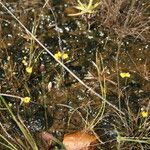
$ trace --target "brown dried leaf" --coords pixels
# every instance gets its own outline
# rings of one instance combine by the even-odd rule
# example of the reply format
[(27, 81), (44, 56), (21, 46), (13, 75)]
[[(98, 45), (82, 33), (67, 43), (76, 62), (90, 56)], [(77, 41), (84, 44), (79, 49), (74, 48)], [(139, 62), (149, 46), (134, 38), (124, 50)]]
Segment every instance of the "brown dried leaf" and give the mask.
[(96, 147), (96, 143), (97, 145), (98, 141), (95, 135), (91, 134), (90, 133), (83, 130), (84, 131), (78, 131), (74, 133), (70, 134), (66, 134), (64, 137), (63, 143), (66, 149), (69, 150), (94, 150)]

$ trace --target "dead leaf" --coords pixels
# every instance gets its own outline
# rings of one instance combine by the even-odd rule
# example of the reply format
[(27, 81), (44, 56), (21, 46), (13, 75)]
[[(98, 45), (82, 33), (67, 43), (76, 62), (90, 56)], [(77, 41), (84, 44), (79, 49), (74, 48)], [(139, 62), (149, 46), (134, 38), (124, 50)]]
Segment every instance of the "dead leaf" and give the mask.
[(84, 130), (80, 131), (78, 131), (74, 133), (68, 134), (67, 133), (64, 137), (63, 143), (66, 149), (67, 150), (95, 150), (96, 146), (96, 145), (98, 142), (98, 141), (95, 135), (91, 134), (88, 132)]

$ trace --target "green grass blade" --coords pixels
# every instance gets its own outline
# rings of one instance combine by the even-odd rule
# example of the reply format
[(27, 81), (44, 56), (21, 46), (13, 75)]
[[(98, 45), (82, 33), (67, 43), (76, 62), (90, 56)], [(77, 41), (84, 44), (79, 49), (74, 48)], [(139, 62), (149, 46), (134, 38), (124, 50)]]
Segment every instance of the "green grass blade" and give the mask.
[(10, 149), (11, 150), (18, 150), (12, 143), (7, 140), (4, 136), (0, 134), (0, 138), (1, 138), (6, 142), (7, 142), (8, 145), (4, 144), (5, 143), (0, 142), (0, 144)]
[(0, 97), (2, 101), (6, 107), (8, 111), (12, 117), (13, 119), (16, 123), (23, 134), (25, 138), (29, 144), (32, 148), (34, 150), (38, 150), (38, 148), (35, 141), (34, 140), (31, 134), (27, 128), (25, 128), (25, 126), (19, 117), (19, 122), (7, 104), (2, 96), (0, 96)]

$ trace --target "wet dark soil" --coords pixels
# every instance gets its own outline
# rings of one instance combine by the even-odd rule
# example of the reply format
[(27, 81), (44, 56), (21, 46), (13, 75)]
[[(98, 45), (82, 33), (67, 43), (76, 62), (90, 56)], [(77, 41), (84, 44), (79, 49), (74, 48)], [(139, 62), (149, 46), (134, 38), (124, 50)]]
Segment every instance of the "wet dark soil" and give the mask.
[[(45, 46), (54, 54), (60, 51), (68, 54), (69, 58), (63, 61), (65, 65), (89, 86), (93, 88), (98, 93), (102, 94), (98, 77), (99, 75), (93, 63), (100, 66), (100, 78), (103, 85), (105, 80), (106, 88), (106, 99), (124, 112), (125, 116), (120, 116), (114, 109), (107, 105), (105, 109), (104, 115), (95, 127), (94, 130), (104, 142), (99, 148), (108, 149), (117, 149), (117, 145), (116, 138), (119, 132), (122, 136), (129, 137), (149, 137), (150, 133), (149, 128), (139, 128), (145, 118), (139, 115), (142, 109), (149, 111), (150, 83), (150, 61), (149, 57), (150, 55), (148, 30), (142, 32), (139, 36), (130, 32), (130, 25), (120, 32), (121, 25), (117, 31), (115, 27), (117, 24), (113, 23), (112, 28), (108, 26), (108, 22), (103, 23), (99, 20), (104, 19), (101, 15), (102, 12), (89, 15), (83, 15), (75, 17), (69, 17), (67, 13), (74, 12), (72, 5), (77, 3), (72, 1), (60, 0), (53, 0), (44, 6), (45, 1), (36, 1), (26, 2), (13, 0), (4, 3), (18, 18), (38, 39)], [(85, 120), (91, 122), (102, 105), (102, 101), (83, 86), (65, 70), (29, 36), (7, 11), (0, 5), (0, 93), (4, 93), (23, 97), (28, 96), (32, 99), (31, 103), (21, 105), (18, 99), (8, 97), (4, 97), (7, 103), (11, 103), (11, 108), (15, 115), (20, 115), (27, 128), (37, 137), (43, 130), (51, 133), (57, 138), (62, 140), (64, 134), (77, 130), (82, 130), (85, 126)], [(0, 121), (12, 136), (18, 136), (20, 132), (17, 126), (12, 119), (12, 118), (6, 111), (0, 110), (1, 117)], [(26, 66), (22, 63), (23, 59), (33, 67), (33, 71), (30, 75), (26, 71)], [(144, 14), (147, 18), (147, 11), (145, 6), (146, 2), (142, 1), (137, 4), (141, 9), (143, 3)], [(128, 78), (121, 78), (119, 74), (122, 72), (129, 72), (131, 76)], [(133, 143), (133, 149), (140, 149), (140, 145)], [(126, 145), (126, 149), (130, 149), (127, 144), (122, 143), (121, 148)], [(149, 148), (149, 145), (143, 144), (145, 150)], [(148, 118), (145, 123), (150, 124)], [(124, 13), (128, 8), (122, 10)], [(0, 108), (4, 108), (3, 103)], [(47, 86), (51, 84), (51, 88)], [(3, 134), (2, 128), (0, 131)]]

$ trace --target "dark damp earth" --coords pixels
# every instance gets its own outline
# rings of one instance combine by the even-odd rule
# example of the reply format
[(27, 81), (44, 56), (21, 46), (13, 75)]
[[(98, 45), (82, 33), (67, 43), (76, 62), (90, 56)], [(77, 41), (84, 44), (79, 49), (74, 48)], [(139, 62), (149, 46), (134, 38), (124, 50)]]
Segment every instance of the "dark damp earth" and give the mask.
[[(146, 150), (150, 149), (150, 75), (150, 61), (149, 28), (150, 22), (148, 21), (150, 4), (143, 0), (139, 2), (135, 1), (128, 2), (124, 0), (119, 0), (120, 4), (114, 1), (110, 1), (108, 7), (103, 1), (96, 11), (91, 14), (83, 14), (79, 16), (68, 16), (68, 14), (78, 13), (73, 6), (77, 5), (77, 1), (57, 0), (44, 1), (34, 0), (32, 2), (11, 0), (3, 3), (27, 28), (48, 50), (54, 54), (62, 53), (67, 54), (67, 58), (61, 60), (64, 64), (86, 84), (108, 100), (112, 104), (124, 112), (124, 116), (106, 104), (100, 120), (93, 127), (94, 131), (104, 143), (98, 145), (96, 149), (115, 150), (119, 149), (124, 150)], [(0, 5), (0, 93), (4, 93), (21, 97), (31, 97), (30, 103), (21, 103), (19, 98), (4, 96), (5, 101), (16, 117), (20, 117), (23, 123), (33, 136), (38, 146), (40, 150), (47, 149), (61, 149), (61, 145), (54, 142), (49, 148), (41, 137), (41, 132), (47, 132), (51, 134), (56, 138), (62, 141), (64, 134), (83, 129), (90, 125), (103, 105), (103, 101), (83, 86), (59, 64), (29, 35), (26, 32), (16, 20)], [(12, 139), (5, 133), (7, 133), (15, 140), (11, 143), (18, 145), (14, 141), (20, 140), (25, 141), (24, 137), (16, 123), (4, 104), (0, 101), (0, 135), (2, 135), (10, 141)], [(138, 139), (138, 142), (117, 141), (118, 134), (119, 136)], [(2, 137), (0, 143), (1, 149), (7, 149), (3, 143), (8, 144)], [(26, 67), (32, 67), (32, 72), (28, 74)], [(149, 139), (145, 143), (140, 141), (144, 138)], [(116, 18), (109, 15), (116, 13)], [(118, 12), (115, 8), (121, 8)], [(122, 73), (125, 77), (121, 76)]]

